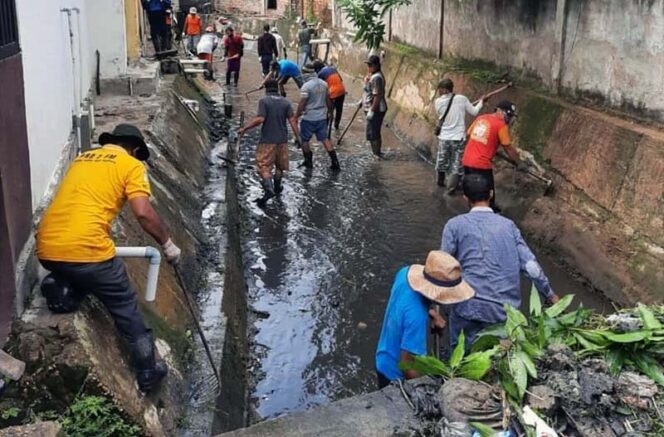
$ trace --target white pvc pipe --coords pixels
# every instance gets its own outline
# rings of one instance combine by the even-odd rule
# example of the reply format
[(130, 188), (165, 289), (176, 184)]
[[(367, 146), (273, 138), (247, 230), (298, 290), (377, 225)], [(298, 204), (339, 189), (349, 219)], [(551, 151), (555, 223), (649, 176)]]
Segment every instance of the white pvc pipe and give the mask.
[(145, 293), (145, 300), (148, 302), (153, 302), (156, 298), (157, 285), (161, 258), (160, 252), (156, 248), (149, 246), (144, 247), (115, 247), (115, 256), (122, 258), (130, 257), (139, 258), (148, 258), (150, 264), (148, 270)]

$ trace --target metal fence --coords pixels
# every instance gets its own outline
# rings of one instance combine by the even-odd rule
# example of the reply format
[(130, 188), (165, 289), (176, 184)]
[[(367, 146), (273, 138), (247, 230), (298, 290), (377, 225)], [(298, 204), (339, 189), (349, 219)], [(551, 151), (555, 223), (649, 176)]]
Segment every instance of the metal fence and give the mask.
[(20, 51), (18, 29), (16, 14), (15, 0), (0, 0), (0, 60), (16, 54)]

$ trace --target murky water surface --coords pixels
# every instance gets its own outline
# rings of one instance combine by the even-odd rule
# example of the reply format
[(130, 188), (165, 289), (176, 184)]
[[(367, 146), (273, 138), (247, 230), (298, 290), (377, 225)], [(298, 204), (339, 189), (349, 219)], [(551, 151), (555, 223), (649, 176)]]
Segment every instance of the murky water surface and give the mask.
[[(394, 274), (401, 266), (423, 261), (428, 251), (439, 247), (442, 228), (446, 220), (468, 210), (461, 197), (447, 197), (433, 182), (433, 169), (412, 150), (402, 146), (388, 132), (387, 159), (377, 161), (363, 144), (360, 121), (339, 149), (342, 171), (336, 175), (328, 169), (329, 160), (321, 146), (314, 146), (314, 171), (298, 169), (299, 151), (291, 147), (291, 171), (286, 178), (284, 193), (261, 211), (253, 202), (261, 193), (254, 167), (255, 136), (248, 136), (242, 144), (240, 170), (242, 187), (241, 202), (245, 207), (247, 227), (244, 250), (251, 306), (256, 314), (254, 351), (259, 361), (254, 395), (258, 411), (263, 417), (271, 417), (375, 389), (374, 354), (385, 308)], [(591, 295), (545, 256), (540, 259), (556, 291), (583, 295), (587, 306), (600, 307), (604, 305), (600, 296)]]

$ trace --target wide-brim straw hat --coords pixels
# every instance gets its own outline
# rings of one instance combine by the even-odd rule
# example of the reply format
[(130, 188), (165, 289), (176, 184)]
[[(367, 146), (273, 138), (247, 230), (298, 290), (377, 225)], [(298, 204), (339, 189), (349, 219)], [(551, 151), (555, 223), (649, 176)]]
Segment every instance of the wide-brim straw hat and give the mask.
[(441, 304), (453, 304), (465, 301), (471, 298), (475, 295), (475, 291), (463, 280), (461, 272), (461, 267), (459, 263), (454, 257), (447, 253), (442, 251), (437, 250), (429, 252), (426, 260), (425, 265), (415, 264), (410, 266), (407, 276), (408, 282), (411, 288), (424, 296), (428, 299)]

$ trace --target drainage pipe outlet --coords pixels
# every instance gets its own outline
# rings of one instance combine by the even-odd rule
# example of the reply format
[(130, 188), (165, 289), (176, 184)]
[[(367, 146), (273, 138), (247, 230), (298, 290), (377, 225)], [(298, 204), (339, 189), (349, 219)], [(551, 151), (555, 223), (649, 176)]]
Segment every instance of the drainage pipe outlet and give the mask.
[(149, 267), (147, 277), (145, 293), (145, 300), (148, 302), (153, 302), (156, 297), (157, 286), (161, 256), (159, 250), (150, 246), (143, 247), (115, 247), (115, 256), (122, 258), (147, 258), (149, 261)]

